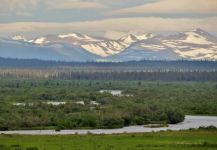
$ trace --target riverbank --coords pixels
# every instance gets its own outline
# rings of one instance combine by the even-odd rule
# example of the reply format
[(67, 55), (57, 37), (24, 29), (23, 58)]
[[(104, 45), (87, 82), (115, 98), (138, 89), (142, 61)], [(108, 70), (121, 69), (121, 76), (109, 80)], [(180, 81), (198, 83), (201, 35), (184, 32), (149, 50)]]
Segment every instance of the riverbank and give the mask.
[(217, 127), (217, 116), (186, 116), (184, 122), (178, 124), (172, 125), (167, 126), (169, 127), (155, 128), (150, 128), (142, 126), (131, 126), (118, 129), (104, 129), (84, 130), (63, 130), (59, 131), (51, 130), (30, 130), (10, 131), (0, 131), (0, 134), (13, 134), (32, 135), (64, 135), (83, 134), (112, 134), (131, 133), (138, 133), (155, 132), (171, 130), (173, 131), (184, 130), (193, 129), (197, 129), (200, 127), (206, 127), (213, 126)]

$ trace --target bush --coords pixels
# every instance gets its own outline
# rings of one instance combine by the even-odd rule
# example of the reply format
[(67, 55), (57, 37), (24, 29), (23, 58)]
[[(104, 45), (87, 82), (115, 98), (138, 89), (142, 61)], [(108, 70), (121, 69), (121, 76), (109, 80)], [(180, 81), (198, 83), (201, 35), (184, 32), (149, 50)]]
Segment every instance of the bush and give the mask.
[(112, 117), (114, 118), (107, 117), (109, 118), (105, 118), (102, 120), (102, 124), (104, 128), (111, 128), (109, 129), (116, 128), (122, 128), (124, 125), (124, 120), (120, 118), (118, 118)]
[(167, 112), (168, 119), (168, 123), (173, 124), (179, 123), (183, 121), (184, 121), (185, 117), (182, 113), (177, 110), (171, 110)]

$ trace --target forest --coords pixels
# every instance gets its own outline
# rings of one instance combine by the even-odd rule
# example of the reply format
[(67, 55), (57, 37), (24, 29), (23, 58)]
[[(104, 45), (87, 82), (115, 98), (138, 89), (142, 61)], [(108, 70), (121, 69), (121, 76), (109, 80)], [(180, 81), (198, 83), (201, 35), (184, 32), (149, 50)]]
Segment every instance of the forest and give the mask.
[[(217, 104), (216, 100), (217, 94), (217, 62), (213, 61), (189, 61), (185, 60), (175, 61), (155, 61), (147, 60), (135, 62), (89, 62), (85, 63), (73, 62), (62, 62), (35, 60), (24, 60), (5, 58), (0, 58), (0, 130), (40, 129), (54, 129), (58, 131), (64, 129), (85, 129), (108, 128), (120, 128), (126, 126), (152, 124), (158, 124), (165, 126), (168, 124), (175, 124), (183, 121), (186, 115), (217, 115)], [(119, 94), (112, 94), (110, 91), (119, 92)], [(99, 92), (103, 90), (108, 92)]]
[(57, 79), (62, 80), (60, 79), (69, 80), (100, 80), (104, 81), (109, 80), (114, 80), (121, 81), (119, 80), (128, 81), (133, 81), (137, 80), (142, 81), (202, 81), (217, 81), (217, 71), (162, 71), (161, 70), (152, 72), (153, 71), (118, 71), (93, 69), (81, 70), (81, 68), (75, 69), (70, 68), (68, 69), (0, 69), (0, 77), (5, 78), (9, 78), (36, 79)]
[(142, 70), (143, 71), (157, 71), (161, 70), (174, 71), (213, 71), (217, 70), (217, 61), (201, 60), (170, 60), (143, 60), (139, 61), (117, 62), (78, 62), (50, 61), (34, 59), (24, 59), (4, 58), (0, 57), (0, 68), (24, 68), (31, 69), (35, 68), (40, 69), (46, 69), (51, 68), (55, 69), (60, 68), (69, 68), (76, 69), (76, 68), (88, 70), (91, 69), (96, 69), (101, 70), (106, 68), (106, 70), (118, 70), (118, 71), (122, 70), (129, 71), (129, 70), (134, 71)]
[(59, 62), (53, 61), (31, 60), (20, 59), (0, 58), (0, 77), (5, 78), (18, 78), (29, 79), (48, 79), (81, 80), (117, 80), (132, 81), (136, 80), (145, 81), (204, 81), (217, 81), (217, 61), (190, 61), (186, 60), (168, 61), (153, 61), (149, 60), (126, 62), (88, 62), (84, 63), (74, 62)]
[[(31, 129), (56, 129), (54, 130), (71, 129), (118, 128), (125, 126), (150, 124), (174, 124), (184, 120), (184, 115), (217, 115), (217, 104), (216, 100), (217, 94), (217, 83), (205, 82), (166, 82), (158, 81), (154, 82), (140, 81), (110, 81), (88, 80), (66, 80), (44, 79), (11, 79), (2, 78), (0, 81), (0, 130)], [(122, 95), (114, 95), (108, 92), (98, 92), (101, 90), (117, 90), (122, 91)], [(65, 104), (55, 105), (50, 104), (47, 102), (65, 102)]]

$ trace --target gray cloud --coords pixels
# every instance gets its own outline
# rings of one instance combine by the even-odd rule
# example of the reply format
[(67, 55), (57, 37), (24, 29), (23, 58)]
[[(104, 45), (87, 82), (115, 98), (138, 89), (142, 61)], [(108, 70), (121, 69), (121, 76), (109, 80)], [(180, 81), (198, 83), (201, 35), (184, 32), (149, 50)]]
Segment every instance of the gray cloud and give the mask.
[[(200, 18), (201, 14), (217, 13), (217, 0), (1, 0), (0, 11), (1, 24), (0, 25), (0, 36), (16, 34), (21, 33), (34, 35), (41, 34), (41, 35), (58, 33), (79, 32), (89, 33), (96, 32), (105, 33), (105, 36), (115, 38), (126, 32), (141, 32), (155, 32), (178, 31), (189, 30), (195, 28), (202, 28), (208, 31), (216, 31), (217, 21), (217, 17), (206, 17), (212, 15), (207, 15)], [(142, 17), (145, 16), (161, 16), (159, 14), (173, 14), (178, 13), (182, 14), (186, 13), (193, 14), (197, 14), (198, 18), (182, 17), (187, 15), (164, 15), (165, 19), (161, 17)], [(71, 22), (75, 20), (93, 20), (91, 21), (85, 21)], [(36, 19), (44, 20), (44, 22), (35, 22)], [(54, 22), (49, 22), (50, 18), (52, 18)], [(26, 22), (22, 20), (31, 20), (31, 22)], [(95, 20), (93, 19), (105, 18), (101, 20)], [(109, 15), (104, 16), (107, 11)], [(60, 21), (68, 22), (66, 23), (60, 23)], [(166, 17), (170, 16), (174, 18), (166, 18)], [(67, 9), (71, 9), (68, 11), (63, 11)], [(14, 22), (15, 23), (8, 23), (6, 22)], [(124, 15), (121, 17), (118, 15)], [(13, 21), (17, 19), (17, 22)], [(143, 15), (148, 14), (150, 15)]]
[(25, 11), (30, 10), (30, 11), (36, 8), (38, 4), (39, 0), (1, 0), (0, 11), (0, 12), (4, 12), (19, 11)]
[(148, 17), (142, 17), (138, 18), (123, 18), (109, 19), (93, 21), (62, 23), (38, 22), (21, 22), (4, 24), (0, 24), (0, 34), (3, 35), (22, 33), (41, 34), (47, 34), (77, 32), (109, 32), (107, 31), (124, 32), (134, 31), (143, 32), (160, 32), (177, 31), (190, 30), (196, 28), (200, 28), (204, 29), (208, 31), (216, 31), (217, 21), (217, 17), (203, 18), (201, 19), (183, 18), (178, 19), (170, 18)]
[(102, 9), (106, 8), (106, 6), (98, 2), (92, 1), (75, 0), (54, 0), (52, 1), (48, 1), (47, 3), (47, 7), (50, 9)]
[(16, 12), (16, 14), (17, 16), (30, 17), (32, 16), (32, 13), (28, 12), (18, 12), (20, 11)]
[(197, 13), (201, 14), (212, 13), (217, 13), (217, 1), (215, 0), (159, 0), (154, 2), (143, 4), (145, 5), (131, 7), (118, 10), (107, 13), (111, 15), (115, 15), (114, 14), (120, 15), (139, 14), (149, 13), (153, 14), (160, 13), (174, 13), (172, 14), (181, 13)]

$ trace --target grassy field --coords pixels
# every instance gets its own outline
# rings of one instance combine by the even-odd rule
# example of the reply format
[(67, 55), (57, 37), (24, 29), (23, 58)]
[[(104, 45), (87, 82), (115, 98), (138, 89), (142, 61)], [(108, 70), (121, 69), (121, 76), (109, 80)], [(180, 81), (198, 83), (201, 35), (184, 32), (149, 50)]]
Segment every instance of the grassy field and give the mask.
[(38, 136), (16, 135), (0, 135), (0, 150), (146, 150), (144, 149), (151, 150), (212, 150), (217, 149), (217, 132), (216, 128), (211, 130), (203, 130), (181, 131), (171, 131), (155, 133), (133, 134), (108, 135), (72, 135), (50, 136)]

